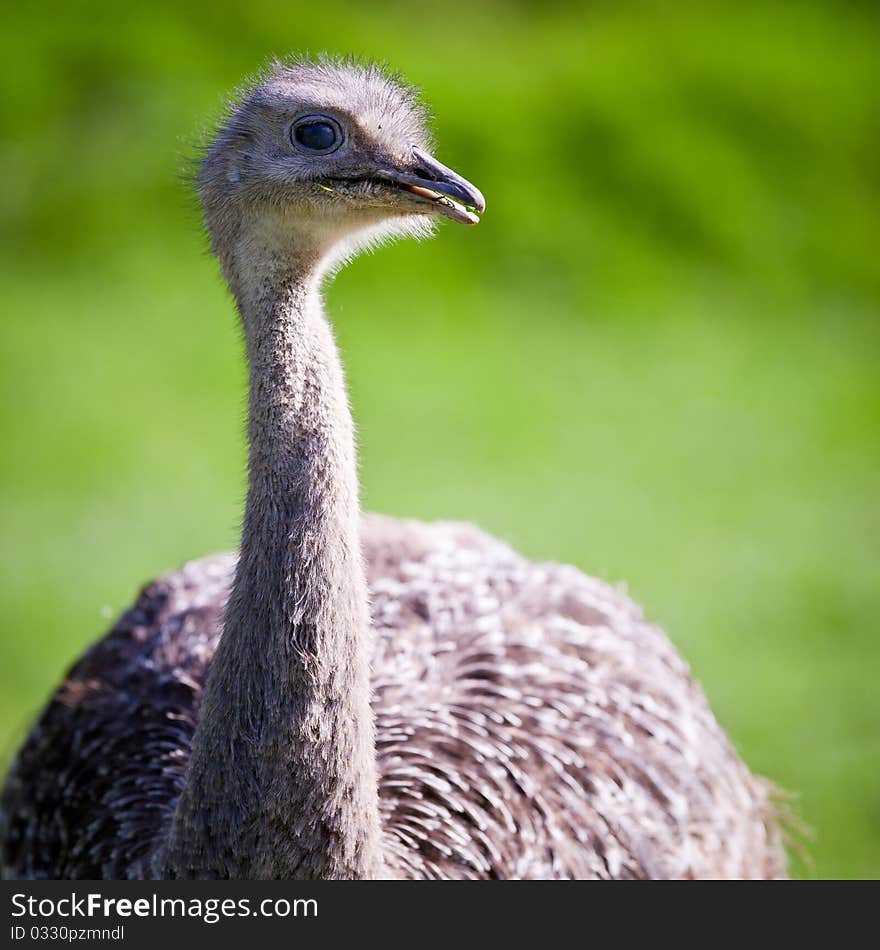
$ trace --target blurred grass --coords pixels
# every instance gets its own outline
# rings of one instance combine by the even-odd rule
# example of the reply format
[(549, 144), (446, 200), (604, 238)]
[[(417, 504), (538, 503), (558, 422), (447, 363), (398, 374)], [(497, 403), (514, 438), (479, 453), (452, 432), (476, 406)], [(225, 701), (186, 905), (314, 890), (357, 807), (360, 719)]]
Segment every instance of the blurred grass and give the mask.
[(361, 440), (365, 505), (393, 514), (474, 519), (535, 557), (566, 560), (627, 586), (688, 656), (718, 715), (750, 765), (798, 794), (800, 812), (815, 832), (805, 876), (880, 876), (880, 593), (878, 589), (880, 424), (880, 11), (854, 3), (448, 3), (433, 11), (404, 4), (163, 3), (138, 6), (105, 3), (17, 6), (4, 12), (0, 178), (4, 343), (0, 352), (0, 530), (0, 603), (6, 632), (0, 643), (0, 750), (13, 748), (32, 714), (72, 658), (130, 599), (138, 583), (193, 556), (235, 544), (243, 487), (243, 375), (234, 313), (200, 235), (195, 207), (176, 177), (182, 153), (229, 88), (273, 52), (331, 49), (386, 59), (425, 89), (438, 117), (439, 156), (483, 187), (490, 210), (477, 230), (448, 227), (430, 245), (399, 245), (357, 262), (329, 289), (328, 302), (344, 349)]

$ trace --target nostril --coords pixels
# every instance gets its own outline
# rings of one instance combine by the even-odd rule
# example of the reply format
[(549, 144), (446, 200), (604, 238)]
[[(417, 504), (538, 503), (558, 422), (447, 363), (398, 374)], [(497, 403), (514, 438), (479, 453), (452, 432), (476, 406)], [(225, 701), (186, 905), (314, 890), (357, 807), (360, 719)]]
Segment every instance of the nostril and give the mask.
[(436, 168), (432, 168), (428, 163), (424, 161), (414, 147), (413, 152), (414, 163), (412, 169), (413, 174), (423, 179), (433, 181), (438, 181), (439, 179)]
[(434, 181), (441, 181), (449, 170), (435, 159), (416, 146), (412, 147), (412, 155), (414, 163), (414, 173), (427, 180)]

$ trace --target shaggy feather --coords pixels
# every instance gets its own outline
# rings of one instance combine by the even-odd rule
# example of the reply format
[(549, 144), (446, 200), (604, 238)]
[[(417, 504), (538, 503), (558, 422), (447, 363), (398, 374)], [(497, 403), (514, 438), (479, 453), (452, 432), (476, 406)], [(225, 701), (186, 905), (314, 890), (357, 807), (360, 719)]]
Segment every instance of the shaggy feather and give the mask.
[[(373, 701), (384, 850), (394, 876), (417, 879), (600, 878), (745, 878), (785, 876), (784, 862), (769, 784), (749, 774), (714, 719), (699, 688), (666, 637), (619, 591), (568, 566), (531, 563), (470, 525), (420, 523), (367, 516), (362, 530), (372, 598)], [(3, 875), (21, 878), (135, 878), (155, 876), (152, 858), (168, 830), (183, 784), (206, 673), (218, 640), (236, 559), (230, 555), (205, 558), (149, 585), (111, 631), (76, 664), (40, 718), (12, 768), (2, 800)]]

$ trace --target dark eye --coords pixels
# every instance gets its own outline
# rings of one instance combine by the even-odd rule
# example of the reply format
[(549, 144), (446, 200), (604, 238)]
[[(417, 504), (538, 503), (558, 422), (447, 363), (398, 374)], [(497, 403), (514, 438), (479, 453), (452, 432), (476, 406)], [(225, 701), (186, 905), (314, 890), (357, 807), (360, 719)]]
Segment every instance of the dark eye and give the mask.
[(342, 143), (342, 135), (341, 130), (335, 122), (324, 117), (308, 117), (297, 122), (292, 129), (292, 136), (294, 143), (308, 150), (320, 152), (330, 152)]

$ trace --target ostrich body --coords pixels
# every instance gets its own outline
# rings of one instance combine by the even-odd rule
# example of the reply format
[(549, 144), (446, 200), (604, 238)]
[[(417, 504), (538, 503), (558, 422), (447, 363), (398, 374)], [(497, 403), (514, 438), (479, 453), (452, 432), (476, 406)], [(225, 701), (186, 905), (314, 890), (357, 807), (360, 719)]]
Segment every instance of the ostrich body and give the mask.
[(324, 276), (359, 247), (389, 235), (424, 233), (438, 215), (473, 224), (485, 205), (477, 189), (428, 155), (424, 117), (411, 91), (374, 68), (325, 62), (276, 67), (235, 106), (204, 157), (198, 185), (212, 242), (242, 317), (249, 369), (248, 488), (239, 555), (203, 558), (151, 584), (108, 634), (76, 663), (33, 728), (6, 778), (0, 823), (4, 875), (39, 878), (495, 878), (776, 877), (786, 871), (768, 785), (740, 762), (674, 648), (622, 593), (567, 566), (530, 563), (472, 526), (394, 520), (360, 514), (354, 442), (342, 371), (319, 295)]

